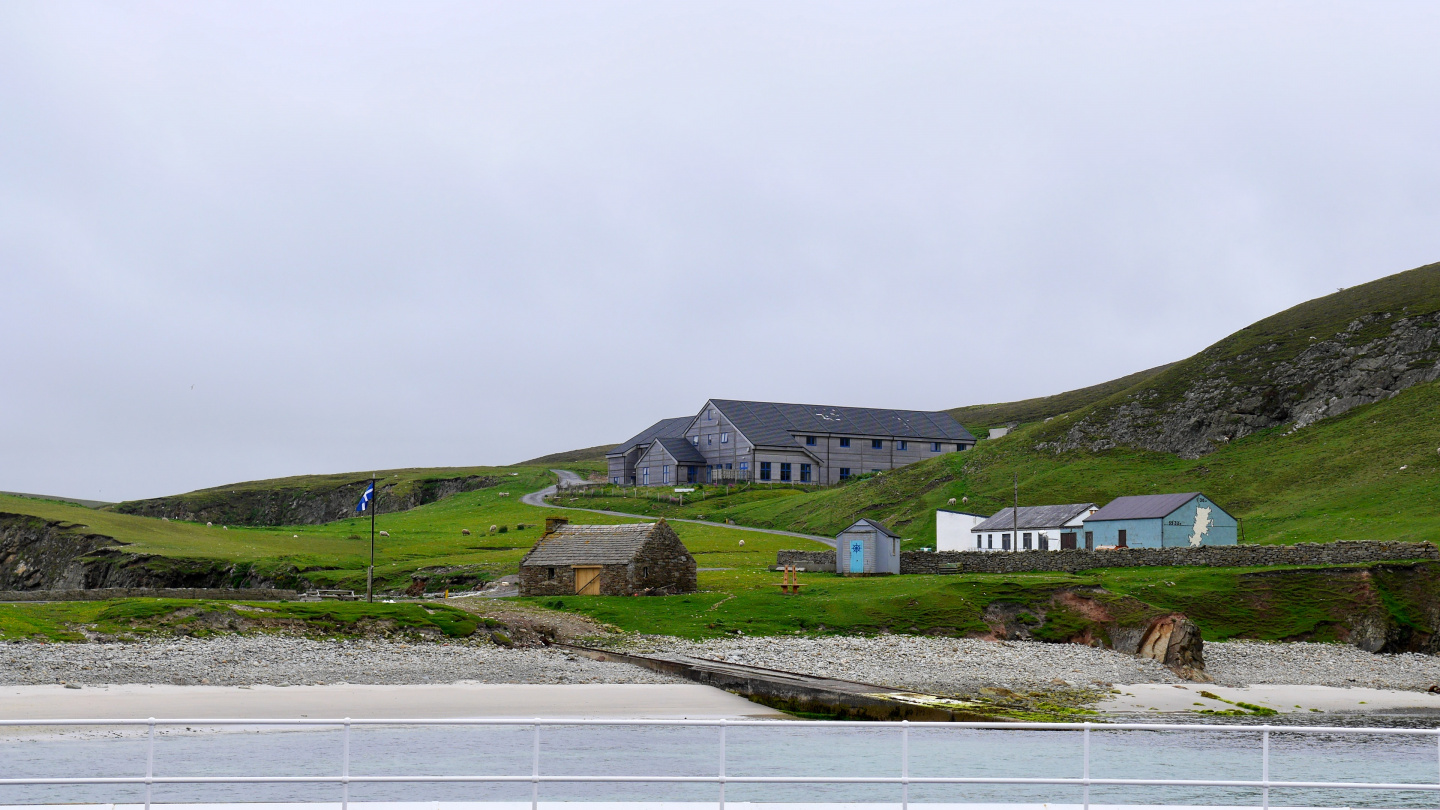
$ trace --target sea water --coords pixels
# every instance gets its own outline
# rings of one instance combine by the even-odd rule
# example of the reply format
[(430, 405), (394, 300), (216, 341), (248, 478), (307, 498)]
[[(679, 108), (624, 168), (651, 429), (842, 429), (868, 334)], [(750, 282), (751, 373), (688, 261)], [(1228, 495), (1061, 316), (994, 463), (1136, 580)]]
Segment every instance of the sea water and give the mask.
[[(350, 734), (350, 775), (531, 775), (535, 730), (527, 726), (354, 726)], [(296, 776), (341, 774), (343, 731), (326, 727), (189, 729), (166, 727), (156, 735), (154, 769), (156, 776)], [(769, 725), (727, 727), (724, 768), (727, 776), (900, 776), (902, 736), (896, 727), (802, 726), (781, 721)], [(540, 727), (540, 769), (546, 775), (714, 776), (721, 769), (718, 727), (552, 726)], [(928, 726), (909, 730), (909, 776), (1081, 777), (1081, 731), (979, 730)], [(1090, 734), (1092, 778), (1261, 779), (1260, 734), (1171, 731), (1094, 731)], [(1270, 776), (1275, 780), (1435, 783), (1440, 779), (1440, 746), (1434, 736), (1271, 733)], [(144, 776), (148, 744), (143, 730), (0, 730), (0, 777)], [(333, 802), (339, 800), (341, 785), (250, 784), (242, 785), (155, 785), (151, 799), (158, 804), (261, 802)], [(624, 783), (541, 783), (540, 800), (598, 802), (715, 801), (719, 788), (713, 784)], [(350, 784), (350, 801), (529, 802), (531, 784)], [(724, 791), (729, 802), (897, 802), (900, 785), (729, 783)], [(1067, 786), (910, 785), (911, 803), (1079, 803), (1081, 788)], [(1259, 805), (1259, 789), (1092, 786), (1089, 799), (1096, 805)], [(1436, 792), (1271, 789), (1273, 806), (1336, 807), (1435, 807), (1440, 800)], [(0, 805), (141, 802), (143, 785), (95, 786), (0, 786)], [(1435, 728), (1435, 718), (1370, 718), (1362, 724)]]

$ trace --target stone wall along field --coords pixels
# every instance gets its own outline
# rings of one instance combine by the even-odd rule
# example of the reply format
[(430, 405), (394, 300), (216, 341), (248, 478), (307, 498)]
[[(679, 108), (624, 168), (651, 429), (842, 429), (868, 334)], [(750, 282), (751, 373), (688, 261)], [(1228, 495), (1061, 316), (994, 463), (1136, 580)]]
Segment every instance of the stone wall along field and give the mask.
[[(1148, 566), (1254, 567), (1280, 565), (1329, 565), (1407, 560), (1440, 560), (1440, 548), (1428, 542), (1367, 541), (1340, 541), (1319, 544), (1213, 546), (1140, 549), (997, 552), (954, 551), (936, 552), (902, 552), (900, 574), (1062, 572), (1070, 573), (1091, 569)], [(835, 571), (834, 551), (781, 550), (777, 555), (777, 566), (793, 565), (811, 571)]]
[(0, 591), (0, 602), (57, 601), (84, 601), (134, 598), (200, 599), (254, 601), (290, 601), (299, 599), (298, 592), (291, 590), (262, 588), (240, 589), (172, 588), (97, 588), (27, 591)]

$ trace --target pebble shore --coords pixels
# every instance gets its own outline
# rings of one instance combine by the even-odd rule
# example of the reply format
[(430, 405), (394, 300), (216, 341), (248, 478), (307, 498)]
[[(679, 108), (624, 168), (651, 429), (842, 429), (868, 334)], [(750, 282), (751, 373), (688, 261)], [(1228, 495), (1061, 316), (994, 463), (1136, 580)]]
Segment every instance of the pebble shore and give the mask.
[[(555, 649), (509, 649), (487, 644), (408, 643), (383, 640), (327, 641), (273, 635), (149, 640), (131, 643), (0, 643), (0, 684), (181, 684), (240, 685), (490, 683), (547, 684), (625, 683), (658, 684), (687, 681), (625, 664), (598, 662)], [(739, 638), (693, 642), (674, 638), (649, 636), (630, 639), (623, 649), (637, 653), (670, 652), (933, 693), (962, 693), (983, 687), (1032, 690), (1069, 686), (1088, 688), (1108, 684), (1181, 683), (1180, 679), (1154, 661), (1078, 645), (901, 636), (797, 638)], [(1374, 655), (1349, 646), (1327, 644), (1231, 642), (1205, 644), (1207, 671), (1219, 685), (1288, 684), (1426, 690), (1440, 683), (1440, 657), (1416, 654)]]
[[(1031, 642), (1002, 642), (909, 636), (779, 638), (761, 637), (694, 642), (664, 637), (644, 637), (630, 649), (662, 651), (929, 692), (952, 693), (987, 687), (1032, 690), (1063, 686), (1090, 687), (1105, 684), (1179, 683), (1185, 682), (1152, 660), (1085, 646)], [(1420, 654), (1373, 654), (1342, 644), (1227, 642), (1204, 644), (1207, 673), (1220, 685), (1295, 684), (1425, 691), (1440, 683), (1440, 657)]]
[(0, 643), (0, 684), (28, 685), (64, 683), (75, 685), (125, 684), (224, 685), (402, 684), (481, 683), (556, 684), (628, 683), (645, 684), (689, 683), (684, 680), (625, 664), (599, 662), (544, 648), (509, 649), (489, 644), (408, 643), (378, 640), (331, 641), (272, 635), (151, 640), (129, 643)]

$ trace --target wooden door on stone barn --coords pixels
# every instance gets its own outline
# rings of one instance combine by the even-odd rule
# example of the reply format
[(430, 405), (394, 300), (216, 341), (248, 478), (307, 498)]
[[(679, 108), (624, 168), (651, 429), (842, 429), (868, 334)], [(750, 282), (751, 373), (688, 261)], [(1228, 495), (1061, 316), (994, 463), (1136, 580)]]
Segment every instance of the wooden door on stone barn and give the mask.
[(1062, 532), (1060, 535), (1060, 545), (1062, 550), (1073, 550), (1077, 548), (1077, 533), (1073, 532)]
[(600, 595), (600, 580), (601, 566), (574, 566), (575, 586), (575, 592), (579, 595)]

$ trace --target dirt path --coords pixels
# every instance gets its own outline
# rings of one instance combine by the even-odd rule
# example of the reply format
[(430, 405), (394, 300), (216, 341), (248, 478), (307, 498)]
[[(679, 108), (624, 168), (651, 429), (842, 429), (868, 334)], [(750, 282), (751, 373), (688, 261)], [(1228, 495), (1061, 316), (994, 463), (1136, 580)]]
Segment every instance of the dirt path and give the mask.
[[(554, 505), (545, 500), (557, 492), (558, 486), (552, 485), (544, 489), (524, 495), (520, 500), (525, 504), (539, 508), (560, 509), (650, 520), (655, 520), (656, 516), (651, 516), (621, 512)], [(711, 526), (727, 529), (754, 532), (793, 537), (815, 541), (834, 548), (836, 542), (834, 538), (780, 530), (768, 529), (692, 519), (666, 518), (672, 522), (680, 522)], [(552, 469), (560, 478), (560, 482), (568, 485), (583, 483), (584, 479), (572, 472), (558, 469)]]

